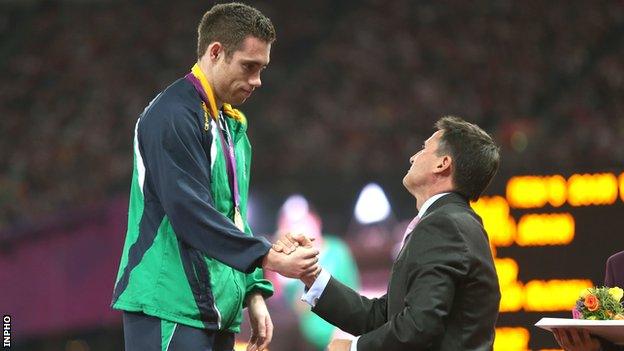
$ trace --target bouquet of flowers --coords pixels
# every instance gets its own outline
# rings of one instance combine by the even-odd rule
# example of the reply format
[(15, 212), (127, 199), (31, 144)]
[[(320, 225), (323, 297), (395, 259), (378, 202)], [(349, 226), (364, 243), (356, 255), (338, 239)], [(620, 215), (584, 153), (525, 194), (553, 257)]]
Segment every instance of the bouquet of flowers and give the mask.
[(610, 287), (596, 287), (583, 289), (572, 312), (574, 319), (601, 320), (624, 320), (624, 309), (621, 302), (620, 302), (624, 294), (624, 290), (618, 287), (608, 288)]

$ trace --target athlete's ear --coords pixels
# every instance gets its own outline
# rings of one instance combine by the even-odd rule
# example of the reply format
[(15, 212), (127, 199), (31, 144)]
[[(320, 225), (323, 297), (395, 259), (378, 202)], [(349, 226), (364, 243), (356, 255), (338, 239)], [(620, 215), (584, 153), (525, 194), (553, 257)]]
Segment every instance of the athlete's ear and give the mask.
[(208, 56), (209, 54), (209, 59), (214, 62), (216, 62), (220, 57), (220, 56), (224, 51), (223, 45), (219, 42), (213, 42), (208, 46), (207, 51)]

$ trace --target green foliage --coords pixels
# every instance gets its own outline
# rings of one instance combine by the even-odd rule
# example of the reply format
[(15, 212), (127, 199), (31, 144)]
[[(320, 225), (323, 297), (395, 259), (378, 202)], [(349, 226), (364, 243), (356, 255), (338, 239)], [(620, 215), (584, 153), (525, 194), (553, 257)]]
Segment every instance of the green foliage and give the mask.
[(624, 319), (624, 309), (620, 301), (621, 297), (621, 288), (595, 287), (584, 290), (576, 304), (576, 309), (581, 313), (582, 319), (595, 320), (603, 320)]

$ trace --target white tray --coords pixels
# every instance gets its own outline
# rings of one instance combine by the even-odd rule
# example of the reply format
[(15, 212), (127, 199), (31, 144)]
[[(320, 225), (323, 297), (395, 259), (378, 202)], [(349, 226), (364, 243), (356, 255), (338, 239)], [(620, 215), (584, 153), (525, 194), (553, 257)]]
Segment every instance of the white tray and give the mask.
[(593, 335), (599, 336), (618, 345), (624, 345), (624, 320), (592, 320), (576, 319), (554, 318), (543, 318), (534, 325), (540, 328), (551, 331), (556, 328), (569, 328), (584, 329), (589, 331)]

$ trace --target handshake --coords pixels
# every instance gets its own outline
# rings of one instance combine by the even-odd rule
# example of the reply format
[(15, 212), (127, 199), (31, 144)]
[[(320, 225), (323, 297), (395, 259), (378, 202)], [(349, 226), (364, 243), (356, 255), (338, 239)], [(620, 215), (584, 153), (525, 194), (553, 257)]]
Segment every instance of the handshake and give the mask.
[(287, 234), (275, 242), (272, 247), (262, 261), (262, 267), (280, 274), (284, 277), (301, 279), (309, 287), (316, 279), (321, 270), (318, 264), (318, 257), (319, 251), (311, 245), (314, 240), (302, 234)]

